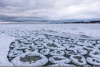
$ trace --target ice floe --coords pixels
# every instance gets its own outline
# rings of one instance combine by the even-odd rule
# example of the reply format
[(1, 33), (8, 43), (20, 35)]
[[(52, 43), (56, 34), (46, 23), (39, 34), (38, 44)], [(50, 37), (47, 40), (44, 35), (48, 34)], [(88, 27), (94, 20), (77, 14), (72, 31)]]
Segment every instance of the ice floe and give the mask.
[(100, 59), (100, 50), (94, 50), (89, 53), (89, 54), (91, 57), (98, 58)]
[(61, 56), (53, 56), (49, 58), (49, 61), (52, 63), (70, 63), (70, 61), (67, 57)]
[(48, 61), (48, 58), (41, 54), (35, 51), (35, 52), (30, 53), (26, 53), (15, 58), (10, 62), (12, 62), (14, 66), (41, 66), (45, 65)]
[(50, 49), (41, 49), (40, 52), (44, 55), (48, 55), (50, 53)]
[(54, 42), (55, 43), (44, 43), (43, 45), (47, 48), (48, 48), (52, 50), (62, 50), (66, 49), (66, 48), (60, 45), (59, 44)]
[(86, 61), (84, 56), (78, 55), (72, 55), (71, 54), (70, 59), (74, 64), (79, 65), (86, 65), (87, 62)]
[(65, 54), (64, 51), (60, 50), (54, 50), (50, 52), (50, 55), (64, 55)]
[(100, 57), (99, 59), (97, 58), (87, 57), (86, 59), (89, 64), (95, 65), (99, 65), (100, 67)]

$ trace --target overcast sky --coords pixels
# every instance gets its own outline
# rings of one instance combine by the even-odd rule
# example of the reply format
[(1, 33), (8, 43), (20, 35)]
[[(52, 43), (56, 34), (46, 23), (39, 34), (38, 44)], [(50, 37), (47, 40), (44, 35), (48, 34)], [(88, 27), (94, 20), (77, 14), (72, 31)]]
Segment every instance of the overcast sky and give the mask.
[(99, 19), (100, 17), (100, 0), (0, 0), (0, 16), (16, 17), (37, 17), (47, 19), (52, 19), (56, 20), (63, 19)]

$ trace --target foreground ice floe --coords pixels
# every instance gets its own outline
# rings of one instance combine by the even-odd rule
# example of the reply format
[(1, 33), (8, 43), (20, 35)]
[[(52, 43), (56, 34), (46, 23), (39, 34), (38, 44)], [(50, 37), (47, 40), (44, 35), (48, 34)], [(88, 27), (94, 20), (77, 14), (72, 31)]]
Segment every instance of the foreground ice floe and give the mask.
[(92, 57), (100, 59), (100, 50), (95, 50), (91, 51), (89, 55)]
[(0, 66), (13, 66), (13, 64), (9, 62), (8, 58), (7, 57), (9, 51), (9, 47), (11, 43), (15, 40), (13, 37), (8, 36), (4, 34), (3, 34), (1, 35), (0, 36)]
[(87, 59), (86, 59), (88, 63), (92, 64), (93, 65), (99, 65), (100, 67), (100, 58), (97, 58), (87, 57)]
[(67, 57), (61, 56), (53, 56), (49, 58), (49, 61), (52, 63), (70, 63), (70, 61)]
[(48, 58), (41, 54), (36, 51), (35, 51), (31, 53), (29, 53), (29, 52), (21, 55), (15, 58), (11, 61), (14, 65), (15, 66), (40, 66), (44, 65), (48, 62)]
[(75, 55), (71, 55), (70, 58), (73, 63), (77, 65), (86, 65), (87, 62), (86, 61), (84, 57), (85, 56)]

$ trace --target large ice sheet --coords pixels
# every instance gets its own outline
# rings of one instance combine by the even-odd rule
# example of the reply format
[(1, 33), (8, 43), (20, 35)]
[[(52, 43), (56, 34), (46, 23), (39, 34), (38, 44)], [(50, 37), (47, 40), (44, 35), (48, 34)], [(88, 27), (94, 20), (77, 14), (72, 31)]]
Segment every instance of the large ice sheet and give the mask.
[(9, 62), (7, 57), (9, 49), (9, 45), (10, 47), (11, 42), (15, 40), (14, 38), (6, 35), (5, 34), (1, 34), (0, 37), (0, 66), (13, 66), (13, 64)]

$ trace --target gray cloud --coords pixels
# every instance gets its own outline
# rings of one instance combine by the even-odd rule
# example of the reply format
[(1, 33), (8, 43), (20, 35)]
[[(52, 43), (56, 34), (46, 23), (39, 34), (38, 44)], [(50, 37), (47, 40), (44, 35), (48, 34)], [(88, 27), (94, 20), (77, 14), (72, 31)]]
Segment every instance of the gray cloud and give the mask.
[(62, 19), (99, 19), (100, 17), (100, 11), (99, 7), (100, 3), (100, 0), (81, 0), (83, 1), (79, 0), (0, 0), (0, 16), (4, 16), (2, 15), (9, 17), (7, 16), (14, 17), (24, 17), (22, 18), (29, 17), (39, 17), (45, 19), (53, 19), (57, 20)]

